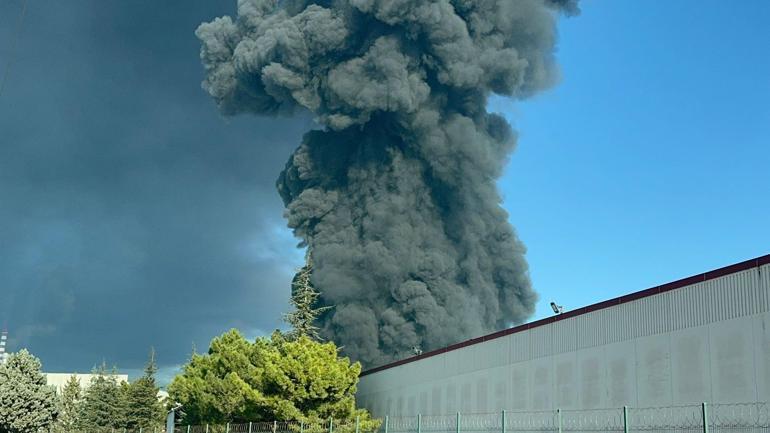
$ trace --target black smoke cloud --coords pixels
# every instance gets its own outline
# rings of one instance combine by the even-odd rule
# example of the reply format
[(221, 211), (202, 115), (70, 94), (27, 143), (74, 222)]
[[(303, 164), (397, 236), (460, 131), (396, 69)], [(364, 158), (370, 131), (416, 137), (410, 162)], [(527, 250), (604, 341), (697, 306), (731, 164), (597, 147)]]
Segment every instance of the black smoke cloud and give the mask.
[[(204, 351), (210, 338), (235, 325), (251, 335), (281, 326), (280, 316), (287, 306), (291, 276), (303, 257), (281, 217), (283, 206), (274, 191), (275, 178), (303, 132), (313, 125), (309, 117), (280, 120), (223, 119), (199, 86), (203, 75), (198, 58), (199, 44), (192, 31), (211, 16), (234, 12), (234, 5), (206, 0), (179, 2), (93, 0), (72, 2), (31, 0), (4, 93), (0, 97), (0, 327), (8, 324), (12, 350), (26, 346), (41, 357), (48, 371), (87, 371), (104, 359), (122, 370), (141, 369), (151, 345), (156, 347), (162, 368), (185, 361), (194, 342)], [(0, 6), (0, 68), (5, 66), (22, 1), (1, 1)]]
[(311, 112), (324, 128), (306, 134), (278, 180), (278, 189), (285, 204), (288, 224), (311, 250), (315, 266), (314, 280), (326, 304), (335, 307), (320, 319), (324, 335), (343, 345), (348, 354), (370, 366), (406, 355), (413, 346), (431, 349), (525, 320), (532, 313), (537, 297), (531, 287), (523, 246), (507, 221), (495, 183), (516, 141), (515, 133), (502, 117), (485, 111), (487, 98), (493, 93), (522, 99), (552, 85), (559, 79), (553, 56), (556, 40), (555, 23), (559, 9), (571, 15), (578, 12), (575, 1), (535, 0), (348, 0), (304, 1), (240, 0), (236, 18), (226, 16), (200, 26), (196, 32), (202, 43), (201, 57), (206, 71), (205, 88), (225, 114), (249, 113), (271, 115)]

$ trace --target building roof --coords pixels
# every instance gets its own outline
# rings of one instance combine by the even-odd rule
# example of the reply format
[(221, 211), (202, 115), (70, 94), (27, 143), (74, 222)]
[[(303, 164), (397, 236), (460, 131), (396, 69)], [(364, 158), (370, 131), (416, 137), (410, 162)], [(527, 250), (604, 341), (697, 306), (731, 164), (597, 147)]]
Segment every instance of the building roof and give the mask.
[[(72, 376), (75, 376), (83, 389), (89, 387), (93, 378), (98, 375), (92, 374), (64, 373), (43, 373), (45, 376), (47, 381), (47, 385), (55, 387), (59, 393)], [(128, 375), (124, 374), (105, 374), (104, 377), (114, 377), (118, 383), (124, 382), (128, 383)]]
[(732, 274), (770, 264), (770, 254), (755, 258), (713, 270), (618, 297), (576, 309), (528, 323), (505, 329), (486, 335), (461, 342), (445, 347), (376, 367), (362, 372), (360, 376), (372, 374), (398, 366), (494, 339), (528, 330), (603, 309), (699, 283)]

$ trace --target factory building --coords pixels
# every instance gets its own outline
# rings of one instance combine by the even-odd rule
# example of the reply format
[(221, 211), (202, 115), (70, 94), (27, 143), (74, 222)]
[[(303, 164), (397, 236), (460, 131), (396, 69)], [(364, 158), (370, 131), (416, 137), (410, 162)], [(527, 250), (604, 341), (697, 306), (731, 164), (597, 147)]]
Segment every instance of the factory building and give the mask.
[[(62, 373), (43, 373), (46, 378), (47, 384), (55, 388), (59, 395), (67, 382), (74, 376), (77, 381), (79, 382), (81, 389), (86, 390), (91, 384), (93, 379), (97, 378), (96, 374), (63, 373)], [(117, 384), (128, 383), (128, 375), (124, 374), (119, 374), (106, 374), (105, 376), (114, 378)]]
[(743, 262), (477, 338), (380, 367), (362, 373), (357, 395), (360, 402), (377, 416), (402, 416), (497, 412), (501, 410), (523, 411), (581, 410), (624, 407), (666, 407), (704, 402), (723, 403), (770, 402), (770, 255)]
[[(82, 389), (86, 389), (91, 385), (92, 381), (97, 375), (93, 374), (65, 373), (43, 373), (46, 379), (47, 385), (54, 387), (59, 394), (67, 382), (73, 377), (78, 381)], [(10, 355), (7, 349), (8, 334), (7, 330), (3, 330), (0, 334), (0, 364), (4, 364), (8, 359)], [(118, 384), (124, 383), (128, 383), (128, 374), (106, 374), (106, 376), (114, 378)]]

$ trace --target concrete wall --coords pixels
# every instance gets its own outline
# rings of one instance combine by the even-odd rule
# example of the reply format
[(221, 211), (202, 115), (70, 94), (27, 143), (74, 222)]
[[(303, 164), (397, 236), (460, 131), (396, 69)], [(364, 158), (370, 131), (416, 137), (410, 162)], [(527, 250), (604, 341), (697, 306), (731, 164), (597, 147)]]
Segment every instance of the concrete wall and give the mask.
[(766, 264), (709, 280), (579, 315), (365, 375), (360, 379), (358, 401), (377, 415), (450, 414), (456, 412), (488, 412), (506, 410), (590, 409), (627, 406), (638, 407), (678, 405), (705, 401), (719, 403), (770, 401), (770, 265)]

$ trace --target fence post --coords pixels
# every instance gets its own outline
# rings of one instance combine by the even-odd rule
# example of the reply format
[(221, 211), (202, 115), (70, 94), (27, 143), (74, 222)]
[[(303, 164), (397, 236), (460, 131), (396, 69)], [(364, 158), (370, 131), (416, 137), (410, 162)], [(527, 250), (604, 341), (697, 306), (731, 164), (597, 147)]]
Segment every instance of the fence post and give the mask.
[(249, 422), (248, 425), (248, 433), (252, 433), (252, 422)]
[(501, 433), (506, 433), (506, 411), (504, 410), (502, 410), (501, 423)]
[(187, 433), (190, 433), (191, 427), (188, 423), (187, 429)]
[(385, 416), (384, 425), (384, 433), (388, 433), (389, 425), (389, 416), (387, 415)]
[(277, 421), (274, 421), (273, 426), (273, 433), (276, 433), (277, 431)]
[(229, 421), (226, 425), (226, 433), (229, 433), (230, 431), (230, 425)]
[(333, 433), (333, 417), (330, 417), (329, 422), (329, 433)]
[(562, 415), (560, 407), (559, 409), (558, 407), (556, 411), (557, 413), (557, 417), (558, 433), (562, 433)]
[(209, 433), (209, 424), (206, 424), (205, 431), (205, 433)]
[(703, 433), (709, 433), (708, 420), (707, 402), (703, 402), (702, 405), (703, 428)]
[(304, 421), (300, 421), (300, 433), (304, 433)]
[(355, 433), (360, 433), (360, 416), (356, 416), (355, 427)]
[(141, 427), (143, 426), (140, 426), (139, 431), (139, 433), (142, 433), (143, 428)]
[(455, 433), (460, 433), (461, 429), (461, 425), (460, 427), (461, 421), (461, 416), (460, 412), (457, 412), (456, 419), (456, 426)]
[(628, 410), (628, 406), (623, 406), (623, 419), (624, 433), (629, 433), (629, 425)]
[(417, 417), (417, 433), (421, 433), (421, 414), (418, 414)]

